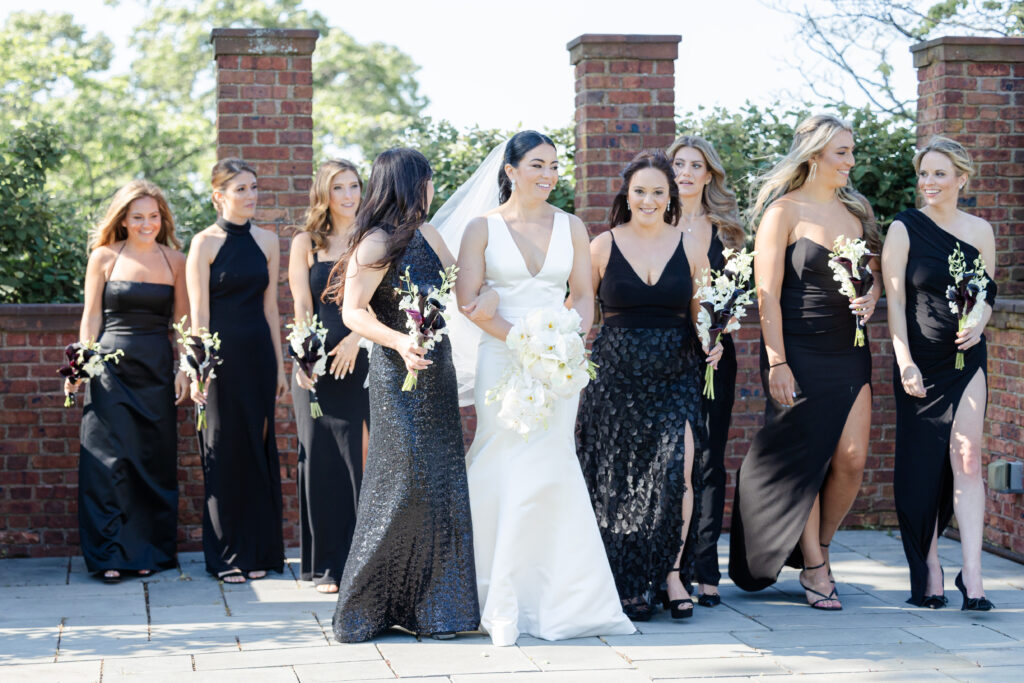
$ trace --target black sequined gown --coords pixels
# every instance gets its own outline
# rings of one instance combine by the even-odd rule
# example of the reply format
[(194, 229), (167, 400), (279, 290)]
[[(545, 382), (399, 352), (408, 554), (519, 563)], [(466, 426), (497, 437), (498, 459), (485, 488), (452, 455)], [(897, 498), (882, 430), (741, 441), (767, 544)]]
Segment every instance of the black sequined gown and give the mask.
[[(909, 243), (905, 276), (905, 311), (910, 355), (922, 373), (926, 397), (918, 398), (905, 394), (898, 366), (894, 363), (893, 379), (897, 416), (894, 479), (894, 496), (903, 545), (910, 569), (911, 604), (920, 605), (925, 597), (928, 573), (926, 559), (937, 522), (940, 536), (953, 515), (953, 478), (949, 454), (953, 418), (968, 385), (980, 371), (987, 384), (987, 350), (984, 334), (978, 344), (964, 352), (964, 369), (955, 370), (957, 320), (949, 308), (945, 288), (954, 283), (949, 271), (948, 257), (959, 243), (969, 270), (979, 253), (975, 247), (954, 237), (917, 209), (910, 209), (895, 216), (906, 227)], [(991, 280), (985, 296), (990, 305), (994, 303), (997, 289)]]
[(870, 383), (871, 359), (868, 346), (853, 347), (857, 322), (849, 307), (849, 299), (841, 294), (829, 265), (830, 249), (804, 237), (787, 246), (780, 301), (785, 355), (795, 379), (797, 397), (791, 407), (784, 407), (771, 398), (768, 381), (768, 360), (762, 339), (760, 364), (766, 402), (765, 423), (756, 435), (738, 473), (730, 534), (729, 576), (738, 587), (750, 591), (760, 590), (774, 584), (783, 566), (803, 567), (803, 560), (798, 543), (813, 504), (820, 491), (849, 414), (861, 389)]
[(209, 328), (220, 335), (222, 364), (217, 367), (208, 392), (207, 427), (198, 434), (204, 472), (205, 499), (203, 523), (203, 545), (207, 571), (215, 574), (235, 568), (245, 572), (261, 570), (283, 571), (282, 505), (279, 458), (276, 445), (274, 417), (277, 365), (271, 334), (264, 312), (263, 296), (270, 283), (266, 258), (250, 232), (251, 224), (237, 225), (221, 219), (216, 222), (228, 235), (210, 266), (209, 295)]
[[(340, 379), (328, 374), (318, 377), (315, 390), (324, 415), (314, 420), (310, 413), (310, 392), (298, 386), (293, 374), (292, 391), (299, 443), (297, 473), (300, 525), (300, 578), (319, 584), (337, 584), (345, 564), (355, 525), (356, 508), (362, 477), (362, 424), (369, 421), (369, 403), (364, 383), (368, 367), (366, 350), (360, 349), (353, 372)], [(320, 298), (327, 285), (334, 262), (321, 262), (314, 253), (315, 260), (308, 273), (314, 312), (327, 330), (326, 349), (331, 350), (351, 332), (343, 323), (338, 305), (323, 303)], [(328, 369), (334, 358), (328, 356)]]
[[(605, 320), (592, 347), (592, 360), (598, 365), (597, 376), (585, 389), (578, 419), (578, 454), (621, 601), (650, 598), (676, 563), (682, 540), (686, 424), (690, 425), (698, 449), (702, 440), (700, 402), (702, 361), (698, 354), (689, 309), (693, 289), (690, 267), (681, 241), (656, 284), (648, 285), (636, 274), (613, 240), (608, 264), (597, 292)], [(695, 538), (696, 525), (691, 524), (687, 544)], [(685, 567), (682, 576), (685, 584), (690, 573)]]
[[(445, 337), (426, 357), (434, 363), (418, 374), (418, 386), (411, 392), (400, 391), (407, 371), (400, 354), (389, 348), (374, 345), (369, 366), (370, 442), (352, 543), (341, 580), (332, 629), (338, 642), (363, 642), (396, 625), (419, 634), (475, 630), (480, 620), (474, 564), (473, 539), (456, 378), (449, 341)], [(418, 229), (398, 262), (390, 266), (369, 304), (380, 321), (394, 330), (406, 331), (406, 315), (398, 309), (398, 273), (407, 269), (422, 292), (440, 285), (442, 264)]]
[(78, 487), (78, 511), (81, 549), (89, 572), (120, 570), (147, 570), (176, 567), (177, 500), (176, 413), (174, 406), (174, 367), (171, 343), (168, 334), (174, 299), (174, 286), (134, 281), (107, 281), (103, 291), (103, 329), (98, 341), (104, 352), (120, 349), (125, 352), (117, 364), (107, 363), (103, 373), (86, 383), (84, 409), (80, 430), (81, 440)]

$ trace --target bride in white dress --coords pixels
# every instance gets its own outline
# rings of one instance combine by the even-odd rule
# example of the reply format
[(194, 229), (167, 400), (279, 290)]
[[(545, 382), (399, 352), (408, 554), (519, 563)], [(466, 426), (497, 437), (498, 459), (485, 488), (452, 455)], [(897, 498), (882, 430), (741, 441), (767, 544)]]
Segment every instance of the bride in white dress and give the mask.
[(565, 305), (567, 284), (572, 303), (588, 331), (593, 321), (594, 303), (587, 230), (581, 221), (546, 202), (558, 178), (556, 149), (549, 138), (533, 131), (522, 131), (506, 143), (499, 175), (498, 206), (466, 225), (459, 250), (456, 290), (459, 302), (472, 302), (486, 285), (500, 296), (496, 316), (476, 323), (484, 332), (477, 347), (476, 375), (473, 390), (478, 421), (475, 438), (467, 456), (469, 488), (482, 625), (496, 645), (513, 645), (521, 633), (552, 640), (594, 635), (630, 634), (636, 631), (622, 610), (576, 454), (574, 432), (579, 397), (558, 400), (545, 429), (530, 433), (528, 440), (501, 425), (497, 418), (498, 404), (486, 405), (485, 392), (498, 385), (512, 357), (504, 340), (514, 321), (535, 309)]

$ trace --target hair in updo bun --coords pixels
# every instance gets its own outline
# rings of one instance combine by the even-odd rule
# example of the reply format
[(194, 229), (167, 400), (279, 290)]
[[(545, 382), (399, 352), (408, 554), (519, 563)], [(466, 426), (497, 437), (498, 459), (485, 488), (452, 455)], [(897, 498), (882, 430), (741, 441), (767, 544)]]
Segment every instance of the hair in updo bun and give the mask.
[(517, 133), (506, 144), (502, 166), (499, 170), (498, 178), (499, 192), (499, 204), (503, 204), (510, 198), (512, 189), (511, 181), (504, 168), (506, 164), (517, 167), (526, 154), (531, 150), (542, 145), (549, 145), (554, 148), (555, 144), (550, 137), (533, 130), (525, 130)]

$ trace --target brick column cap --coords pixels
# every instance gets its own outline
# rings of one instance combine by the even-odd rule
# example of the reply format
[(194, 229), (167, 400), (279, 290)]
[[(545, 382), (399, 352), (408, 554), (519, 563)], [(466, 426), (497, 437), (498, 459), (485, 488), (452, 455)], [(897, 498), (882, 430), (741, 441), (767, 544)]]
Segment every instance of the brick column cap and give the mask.
[(214, 56), (227, 55), (308, 55), (313, 53), (320, 32), (314, 29), (214, 28), (211, 32), (210, 40), (214, 47)]
[(1017, 63), (1024, 62), (1024, 37), (982, 37), (960, 36), (944, 36), (916, 44), (909, 48), (913, 56), (913, 63), (916, 68), (922, 68), (938, 62), (984, 62)]
[(568, 42), (567, 49), (570, 53), (570, 61), (574, 66), (584, 59), (630, 59), (653, 60), (675, 60), (678, 56), (678, 45), (682, 39), (681, 35), (613, 34), (583, 34)]

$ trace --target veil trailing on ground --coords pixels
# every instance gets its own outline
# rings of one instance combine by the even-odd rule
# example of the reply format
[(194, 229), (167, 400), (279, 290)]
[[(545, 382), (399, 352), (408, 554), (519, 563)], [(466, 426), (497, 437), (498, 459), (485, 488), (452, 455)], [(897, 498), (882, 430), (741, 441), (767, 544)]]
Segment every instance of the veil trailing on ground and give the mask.
[[(468, 180), (439, 208), (430, 222), (438, 230), (450, 251), (458, 258), (463, 235), (468, 222), (499, 206), (497, 175), (503, 163), (506, 143), (502, 142), (491, 151)], [(449, 322), (449, 336), (458, 381), (460, 406), (473, 405), (477, 349), (482, 331), (459, 311), (454, 311)]]

